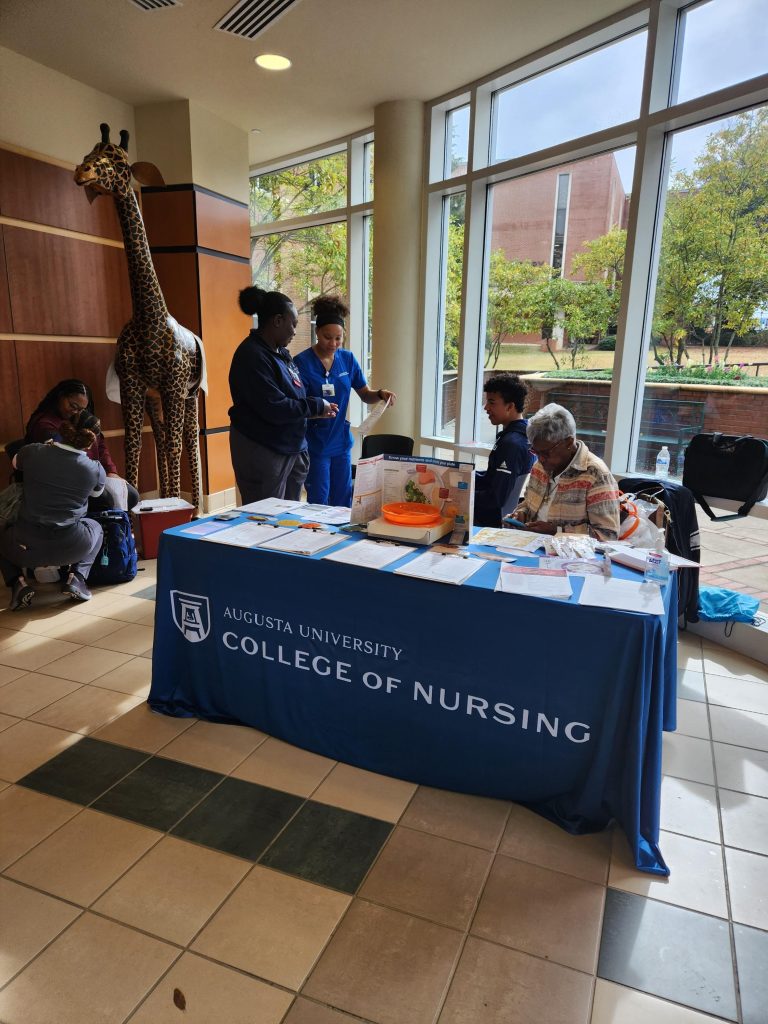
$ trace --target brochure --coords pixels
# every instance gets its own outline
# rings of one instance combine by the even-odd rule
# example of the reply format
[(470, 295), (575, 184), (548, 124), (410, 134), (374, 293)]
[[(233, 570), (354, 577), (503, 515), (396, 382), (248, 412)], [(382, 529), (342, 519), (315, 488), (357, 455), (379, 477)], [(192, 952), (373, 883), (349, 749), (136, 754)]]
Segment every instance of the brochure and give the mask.
[(352, 506), (351, 523), (366, 523), (381, 516), (382, 505), (398, 502), (411, 502), (435, 505), (444, 518), (453, 518), (457, 527), (471, 532), (474, 497), (474, 471), (473, 464), (410, 456), (381, 455), (358, 462)]

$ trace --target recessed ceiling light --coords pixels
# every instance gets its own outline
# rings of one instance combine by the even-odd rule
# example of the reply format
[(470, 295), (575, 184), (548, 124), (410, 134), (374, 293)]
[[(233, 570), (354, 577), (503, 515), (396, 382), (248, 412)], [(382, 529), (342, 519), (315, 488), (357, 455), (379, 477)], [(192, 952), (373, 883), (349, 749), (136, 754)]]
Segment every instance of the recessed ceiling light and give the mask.
[(291, 67), (291, 61), (287, 58), (281, 55), (275, 54), (261, 54), (255, 58), (255, 63), (262, 68), (269, 70), (285, 70)]
[(261, 134), (262, 130), (258, 128), (251, 128), (250, 131), (251, 134)]

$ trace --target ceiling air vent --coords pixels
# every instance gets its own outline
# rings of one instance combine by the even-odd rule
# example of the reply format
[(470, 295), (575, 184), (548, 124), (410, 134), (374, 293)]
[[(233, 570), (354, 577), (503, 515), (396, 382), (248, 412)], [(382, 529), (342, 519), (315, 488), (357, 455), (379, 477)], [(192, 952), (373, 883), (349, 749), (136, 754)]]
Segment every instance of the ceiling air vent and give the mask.
[(136, 7), (143, 11), (151, 11), (174, 6), (182, 6), (181, 0), (128, 0)]
[(254, 39), (279, 18), (291, 7), (300, 0), (240, 0), (213, 28), (247, 39)]

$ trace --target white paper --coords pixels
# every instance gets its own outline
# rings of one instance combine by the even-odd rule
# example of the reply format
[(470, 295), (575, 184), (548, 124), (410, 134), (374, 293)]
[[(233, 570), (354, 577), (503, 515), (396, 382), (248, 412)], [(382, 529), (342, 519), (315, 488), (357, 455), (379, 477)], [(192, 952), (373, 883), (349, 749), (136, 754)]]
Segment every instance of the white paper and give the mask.
[(352, 426), (351, 429), (354, 435), (363, 436), (371, 432), (371, 430), (376, 424), (390, 405), (390, 400), (385, 401), (380, 401), (373, 405), (370, 411), (358, 427)]
[(227, 528), (227, 523), (208, 520), (197, 523), (183, 530), (184, 536), (205, 536), (219, 532)]
[(569, 599), (572, 595), (571, 583), (567, 575), (548, 575), (515, 571), (511, 572), (508, 570), (518, 568), (502, 565), (497, 586), (503, 592), (543, 598)]
[(295, 529), (260, 544), (261, 548), (303, 555), (312, 555), (347, 539), (346, 535), (338, 533), (332, 533), (307, 529)]
[(541, 546), (542, 536), (532, 531), (526, 531), (514, 529), (507, 529), (486, 527), (479, 530), (471, 537), (470, 542), (472, 544), (517, 550), (524, 548), (529, 548), (529, 544), (535, 547)]
[(302, 518), (313, 521), (329, 525), (339, 525), (348, 523), (350, 521), (351, 509), (347, 507), (338, 507), (313, 504), (306, 504), (296, 511)]
[(290, 528), (282, 527), (276, 527), (266, 524), (246, 522), (203, 537), (203, 541), (230, 545), (240, 547), (249, 548), (261, 544), (266, 540), (291, 532)]
[(579, 600), (579, 604), (649, 614), (664, 615), (665, 611), (659, 586), (654, 583), (645, 582), (641, 583), (602, 576), (586, 576), (584, 582)]
[(568, 574), (586, 576), (586, 575), (601, 574), (604, 572), (604, 561), (596, 559), (571, 559), (555, 557), (541, 557), (539, 560), (539, 567), (549, 569), (564, 569)]
[(339, 550), (331, 552), (325, 556), (325, 560), (334, 561), (376, 569), (379, 569), (416, 550), (412, 547), (399, 544), (379, 543), (369, 540), (361, 540)]
[[(618, 563), (641, 572), (645, 571), (647, 555), (651, 549), (645, 548), (633, 548), (629, 545), (612, 544), (605, 546), (610, 548), (611, 558)], [(669, 553), (670, 570), (685, 567), (700, 568), (700, 563)]]
[(300, 501), (272, 498), (267, 498), (245, 505), (239, 506), (236, 511), (250, 513), (258, 513), (269, 516), (278, 515), (290, 512), (297, 512), (304, 507), (305, 503)]
[(174, 510), (191, 509), (195, 508), (192, 504), (181, 498), (171, 497), (173, 498), (142, 499), (131, 511), (139, 513), (169, 511)]
[(483, 566), (484, 562), (480, 559), (459, 556), (445, 555), (428, 552), (409, 562), (405, 565), (394, 570), (396, 574), (411, 576), (441, 582), (455, 584), (462, 584)]

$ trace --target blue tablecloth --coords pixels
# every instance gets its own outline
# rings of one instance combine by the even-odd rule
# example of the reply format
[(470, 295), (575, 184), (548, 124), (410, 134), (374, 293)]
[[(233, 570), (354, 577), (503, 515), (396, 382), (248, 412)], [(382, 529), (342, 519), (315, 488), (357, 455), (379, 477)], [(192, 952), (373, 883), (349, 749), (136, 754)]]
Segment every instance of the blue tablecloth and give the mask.
[[(380, 571), (256, 548), (242, 549), (184, 536), (185, 526), (168, 531), (161, 538), (150, 706), (161, 713), (248, 724), (302, 748), (376, 772), (432, 786), (522, 802), (574, 833), (600, 830), (615, 818), (629, 837), (638, 869), (668, 875), (658, 844), (662, 730), (675, 728), (676, 634), (676, 585), (665, 587), (665, 617), (578, 606), (581, 578), (573, 577), (575, 596), (569, 603), (493, 592), (500, 564), (490, 561), (462, 587), (393, 575), (400, 561)], [(637, 579), (628, 569), (615, 572)]]

